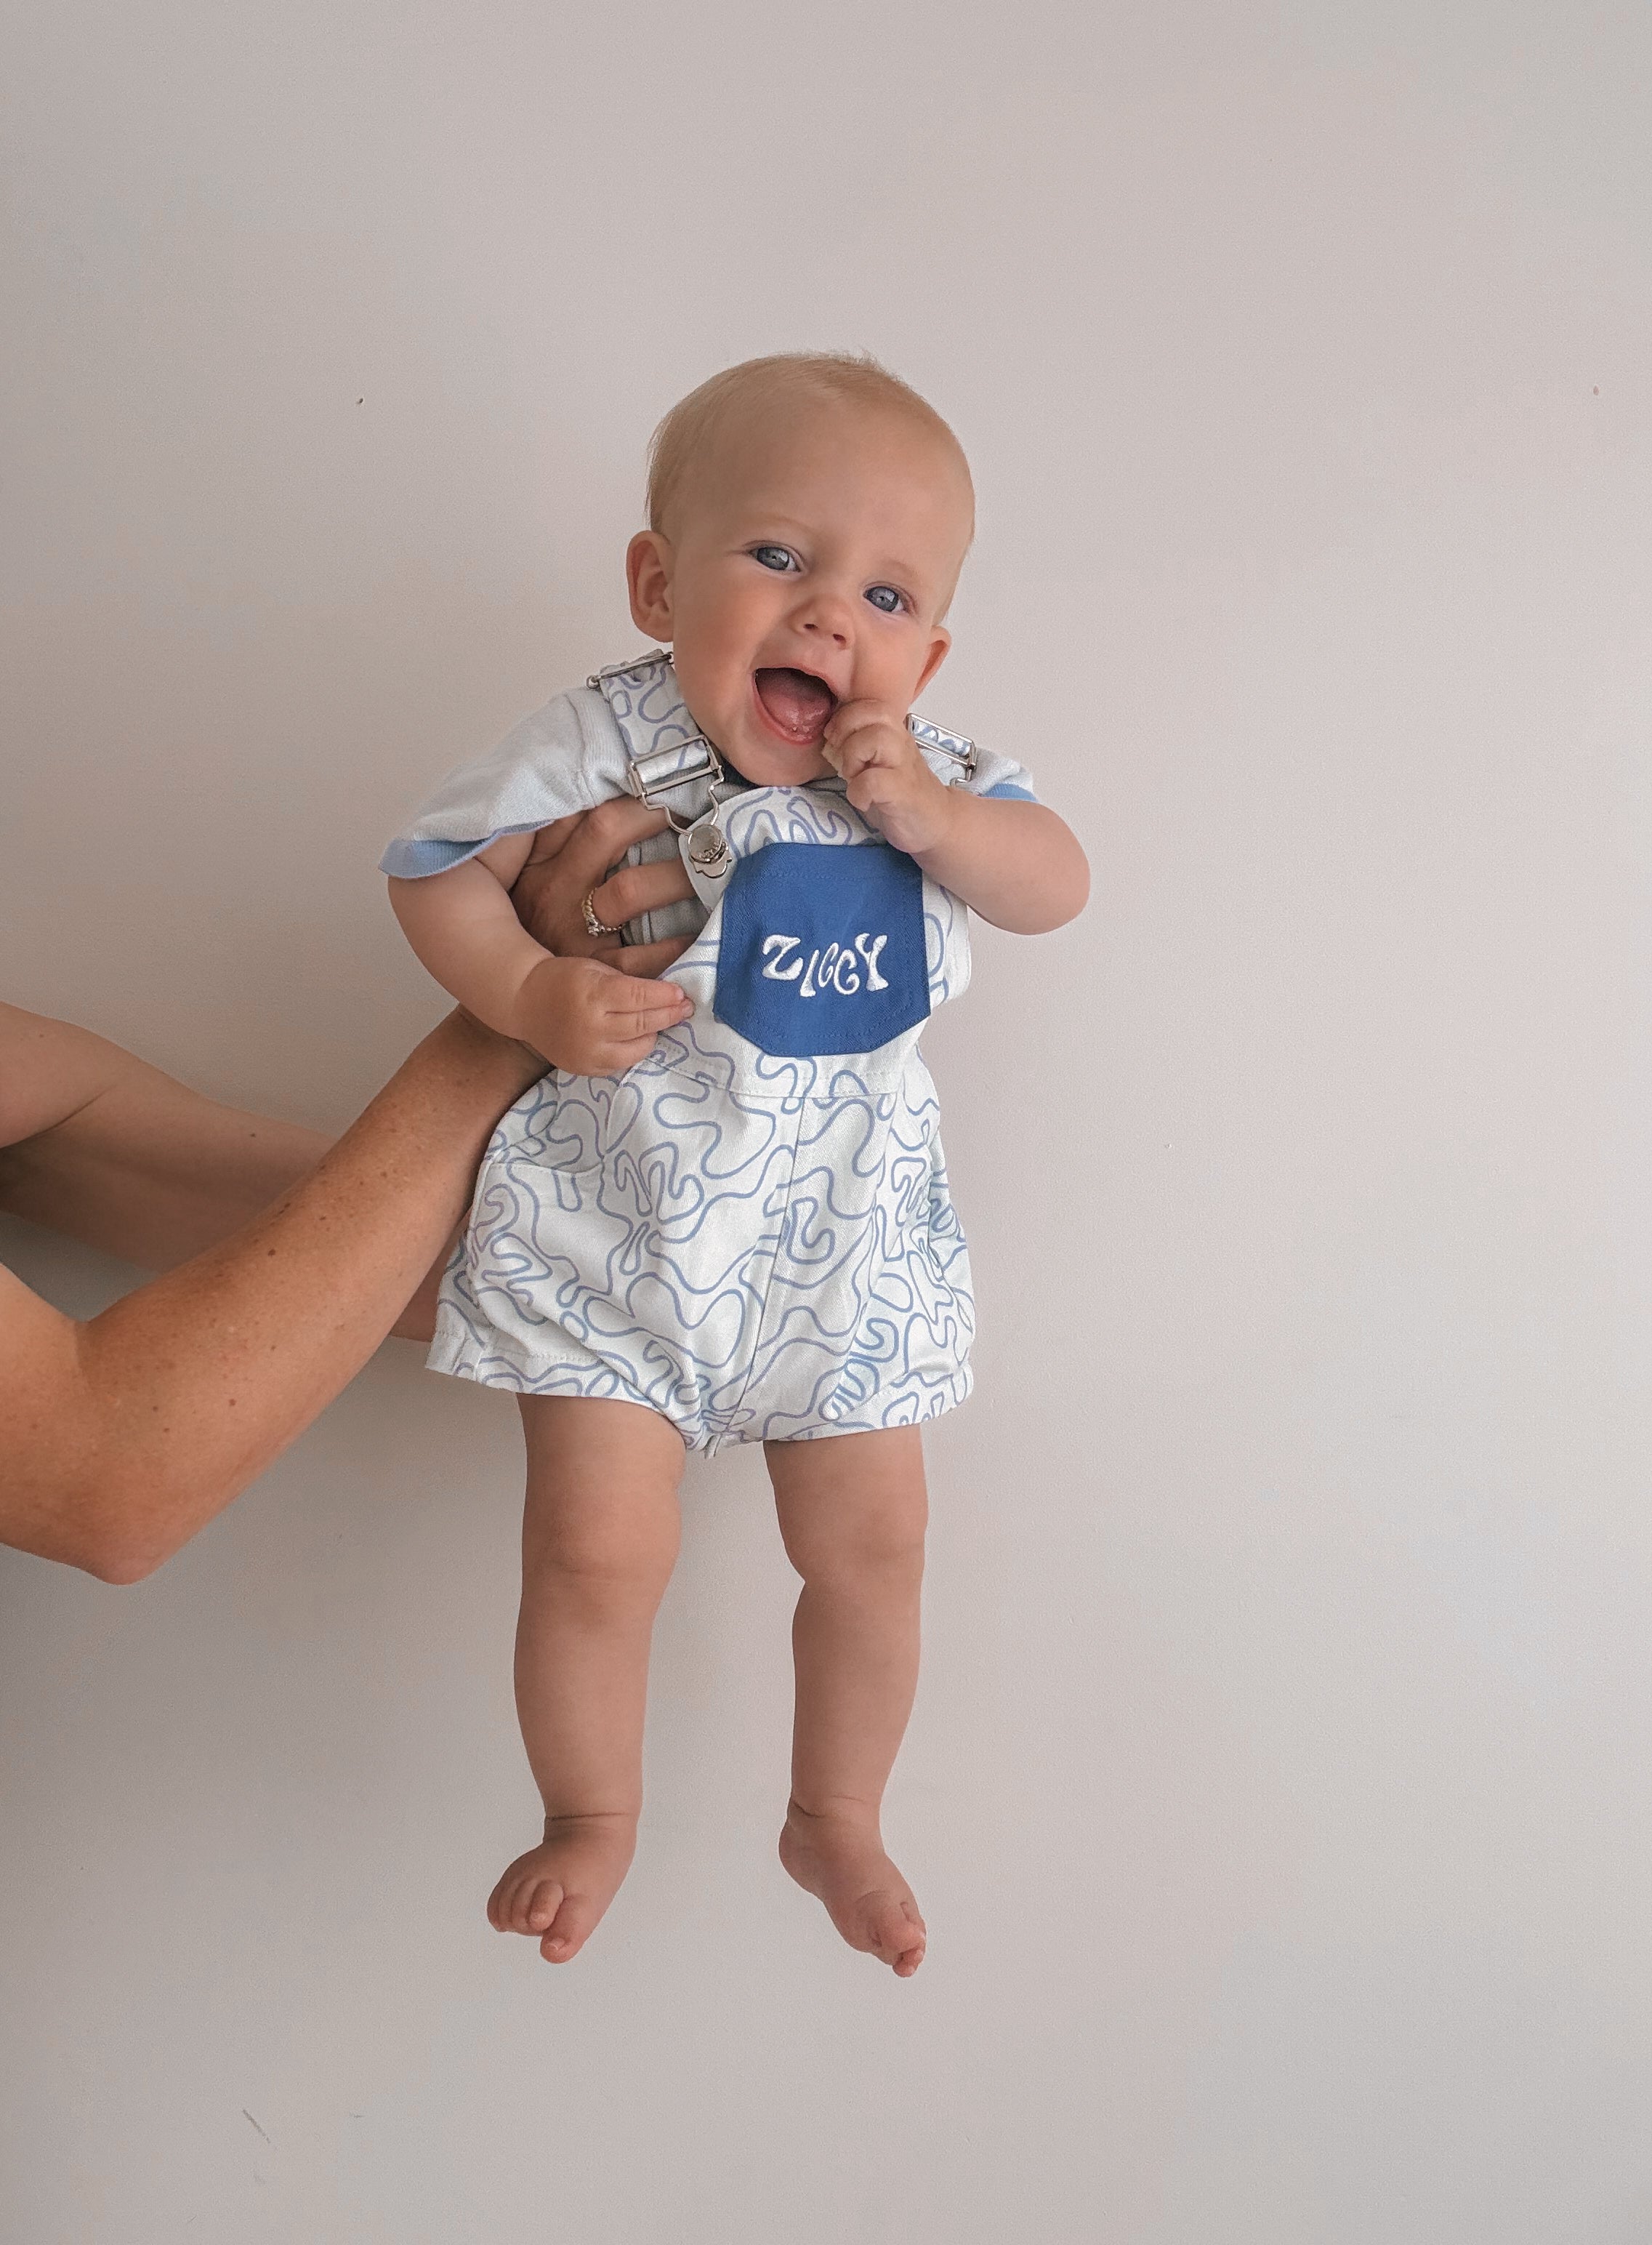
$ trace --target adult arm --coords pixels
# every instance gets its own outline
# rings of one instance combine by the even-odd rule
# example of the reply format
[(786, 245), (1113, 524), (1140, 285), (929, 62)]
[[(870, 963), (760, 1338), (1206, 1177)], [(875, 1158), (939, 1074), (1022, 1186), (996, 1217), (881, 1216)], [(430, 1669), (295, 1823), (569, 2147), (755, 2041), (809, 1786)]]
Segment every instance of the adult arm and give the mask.
[(166, 1269), (223, 1238), (318, 1164), (330, 1141), (313, 1129), (233, 1109), (206, 1098), (122, 1048), (80, 1028), (0, 1003), (0, 1209), (154, 1270)]
[(538, 1071), (538, 1061), (457, 1014), (423, 1041), (357, 1121), (312, 1170), (235, 1233), (80, 1325), (51, 1309), (9, 1273), (0, 1272), (0, 1540), (121, 1583), (139, 1580), (167, 1558), (260, 1473), (330, 1402), (376, 1348), (468, 1204), (477, 1160), (496, 1119)]
[[(214, 1102), (113, 1043), (83, 1028), (0, 1002), (0, 1209), (153, 1270), (166, 1270), (224, 1238), (318, 1164), (331, 1141), (320, 1131)], [(511, 899), (529, 939), (557, 955), (599, 960), (635, 981), (659, 975), (682, 951), (680, 941), (621, 948), (619, 937), (589, 938), (579, 904), (592, 889), (599, 918), (616, 925), (691, 893), (679, 858), (614, 872), (630, 844), (663, 828), (664, 814), (618, 800), (524, 838), (526, 860)], [(433, 1291), (442, 1256), (394, 1330), (428, 1340), (431, 1326), (423, 1295)]]
[[(402, 1310), (395, 1330), (428, 1338), (435, 1281), (492, 1121), (538, 1070), (528, 1055), (456, 1015), (427, 1039), (329, 1156), (321, 1134), (218, 1106), (91, 1033), (0, 1006), (0, 1207), (156, 1267), (181, 1266), (82, 1326), (62, 1316), (0, 1269), (0, 1540), (120, 1583), (139, 1580), (183, 1544), (299, 1433), (348, 1381)], [(620, 921), (689, 893), (678, 861), (610, 872), (629, 846), (665, 824), (639, 804), (610, 804), (537, 835), (512, 899), (525, 926), (548, 948), (594, 958), (618, 944), (587, 937), (579, 905), (593, 886), (599, 917)], [(658, 974), (683, 946), (662, 943), (625, 952), (614, 969), (635, 978)]]
[[(317, 1165), (332, 1141), (321, 1132), (213, 1102), (122, 1048), (77, 1026), (0, 1003), (0, 1209), (152, 1270), (166, 1271), (227, 1237)], [(389, 1330), (393, 1335), (428, 1342), (434, 1329), (435, 1300), (449, 1250), (445, 1244)]]

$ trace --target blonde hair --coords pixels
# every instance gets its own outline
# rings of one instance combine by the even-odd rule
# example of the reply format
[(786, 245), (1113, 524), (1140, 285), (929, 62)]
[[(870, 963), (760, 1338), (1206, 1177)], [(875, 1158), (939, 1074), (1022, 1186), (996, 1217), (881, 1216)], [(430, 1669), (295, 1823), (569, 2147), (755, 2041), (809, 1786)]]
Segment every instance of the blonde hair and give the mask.
[(973, 500), (967, 461), (953, 430), (917, 391), (866, 353), (797, 351), (754, 358), (721, 370), (701, 383), (667, 411), (653, 434), (648, 452), (647, 514), (650, 529), (662, 531), (667, 512), (697, 458), (704, 455), (730, 426), (751, 418), (775, 403), (839, 402), (896, 411), (924, 428), (953, 451)]

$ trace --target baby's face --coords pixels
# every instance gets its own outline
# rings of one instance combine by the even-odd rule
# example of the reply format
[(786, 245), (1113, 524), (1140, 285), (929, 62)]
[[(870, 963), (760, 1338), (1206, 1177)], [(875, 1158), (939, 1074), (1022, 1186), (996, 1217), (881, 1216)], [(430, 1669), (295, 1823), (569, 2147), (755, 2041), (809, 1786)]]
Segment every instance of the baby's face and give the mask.
[(682, 696), (706, 736), (754, 784), (802, 784), (829, 770), (820, 746), (826, 722), (838, 703), (871, 698), (904, 716), (943, 659), (951, 638), (941, 623), (971, 535), (973, 506), (963, 472), (945, 444), (903, 416), (835, 404), (796, 410), (726, 442), (696, 467), (663, 532), (640, 532), (628, 555), (633, 620), (653, 637), (671, 642)]

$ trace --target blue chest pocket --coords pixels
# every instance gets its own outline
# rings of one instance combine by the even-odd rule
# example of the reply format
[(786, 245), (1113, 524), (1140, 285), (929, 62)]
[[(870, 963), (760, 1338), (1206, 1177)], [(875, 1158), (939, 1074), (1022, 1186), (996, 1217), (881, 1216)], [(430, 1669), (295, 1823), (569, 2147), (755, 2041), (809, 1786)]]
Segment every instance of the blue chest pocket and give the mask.
[(852, 1055), (873, 1052), (926, 1018), (931, 1012), (921, 870), (911, 858), (886, 845), (774, 843), (738, 862), (723, 899), (714, 1011), (718, 1018), (768, 1054), (789, 1056)]

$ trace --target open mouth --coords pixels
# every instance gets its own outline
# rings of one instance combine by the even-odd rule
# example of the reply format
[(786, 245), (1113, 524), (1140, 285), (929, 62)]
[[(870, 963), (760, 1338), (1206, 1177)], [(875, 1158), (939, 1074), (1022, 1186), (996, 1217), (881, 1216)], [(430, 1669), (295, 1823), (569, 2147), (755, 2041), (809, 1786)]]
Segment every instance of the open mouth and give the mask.
[(788, 742), (801, 747), (818, 745), (838, 697), (823, 680), (805, 671), (783, 667), (757, 669), (754, 675), (754, 688), (762, 710), (775, 731)]

